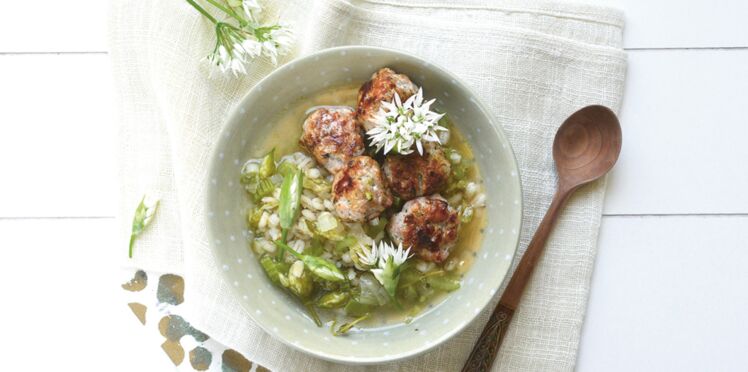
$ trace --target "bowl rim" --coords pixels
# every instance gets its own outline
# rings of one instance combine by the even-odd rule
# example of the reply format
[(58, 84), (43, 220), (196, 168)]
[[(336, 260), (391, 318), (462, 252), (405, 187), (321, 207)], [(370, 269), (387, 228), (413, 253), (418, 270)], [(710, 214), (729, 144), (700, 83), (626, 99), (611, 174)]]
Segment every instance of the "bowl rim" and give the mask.
[[(513, 253), (511, 261), (495, 293), (484, 303), (480, 305), (480, 311), (472, 315), (470, 320), (460, 323), (429, 344), (419, 346), (404, 352), (387, 356), (363, 358), (359, 357), (346, 357), (324, 353), (298, 345), (272, 332), (270, 327), (255, 319), (254, 315), (243, 306), (241, 308), (264, 332), (285, 345), (311, 356), (332, 362), (354, 365), (368, 365), (394, 362), (412, 358), (427, 352), (439, 346), (472, 324), (499, 293), (499, 289), (509, 276), (519, 246), (525, 211), (524, 212), (523, 190), (518, 161), (513, 147), (503, 129), (490, 113), (472, 88), (468, 87), (459, 77), (439, 65), (404, 51), (396, 49), (362, 45), (344, 45), (324, 49), (296, 58), (275, 69), (252, 86), (234, 105), (229, 111), (217, 138), (223, 138), (229, 129), (228, 122), (237, 116), (244, 101), (266, 82), (282, 72), (293, 70), (297, 64), (303, 61), (330, 54), (352, 51), (366, 51), (374, 53), (384, 53), (406, 57), (422, 63), (425, 68), (434, 70), (450, 79), (450, 83), (467, 92), (480, 112), (486, 117), (495, 135), (504, 140), (508, 145), (508, 150), (511, 155), (513, 166), (517, 174), (516, 183), (519, 193), (519, 211), (517, 233), (513, 246)], [(214, 165), (219, 157), (220, 149), (220, 142), (216, 142), (211, 152), (209, 175), (206, 179), (206, 192), (211, 189), (210, 179), (215, 171)], [(221, 262), (214, 244), (210, 243), (211, 255), (216, 263)], [(239, 298), (241, 294), (238, 288), (229, 285), (230, 290), (235, 298)], [(206, 196), (204, 200), (206, 210), (210, 209), (210, 197)], [(227, 280), (226, 273), (220, 270), (222, 279)], [(206, 227), (211, 223), (209, 218), (205, 216)]]

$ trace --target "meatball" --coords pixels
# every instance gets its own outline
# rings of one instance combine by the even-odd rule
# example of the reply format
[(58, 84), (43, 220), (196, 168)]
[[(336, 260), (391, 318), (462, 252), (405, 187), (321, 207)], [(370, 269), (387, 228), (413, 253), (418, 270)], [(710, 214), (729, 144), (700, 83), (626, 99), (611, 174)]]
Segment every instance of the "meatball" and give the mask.
[(407, 155), (390, 155), (386, 157), (383, 167), (385, 177), (393, 193), (405, 201), (421, 196), (437, 193), (446, 185), (451, 169), (450, 163), (441, 147), (433, 144), (427, 144), (422, 155), (415, 152)]
[(358, 95), (357, 119), (367, 131), (373, 128), (377, 124), (372, 120), (379, 110), (382, 102), (389, 102), (393, 100), (396, 92), (402, 101), (404, 101), (417, 92), (418, 88), (406, 75), (396, 73), (392, 70), (388, 68), (382, 68), (372, 75), (371, 79), (364, 84), (359, 90)]
[(317, 161), (333, 174), (344, 168), (348, 161), (362, 154), (366, 150), (362, 131), (360, 125), (356, 122), (354, 109), (347, 107), (323, 107), (312, 112), (303, 123), (303, 132), (299, 142)]
[(362, 222), (376, 217), (391, 205), (393, 200), (382, 176), (379, 164), (369, 156), (358, 156), (349, 161), (347, 165), (334, 176), (332, 188), (334, 206), (337, 214), (341, 219), (351, 222)]
[(396, 244), (402, 243), (404, 247), (410, 247), (415, 254), (424, 260), (441, 263), (446, 260), (455, 244), (460, 223), (457, 211), (449, 206), (446, 200), (438, 195), (416, 198), (404, 204), (402, 211), (394, 215), (387, 228), (390, 236)]

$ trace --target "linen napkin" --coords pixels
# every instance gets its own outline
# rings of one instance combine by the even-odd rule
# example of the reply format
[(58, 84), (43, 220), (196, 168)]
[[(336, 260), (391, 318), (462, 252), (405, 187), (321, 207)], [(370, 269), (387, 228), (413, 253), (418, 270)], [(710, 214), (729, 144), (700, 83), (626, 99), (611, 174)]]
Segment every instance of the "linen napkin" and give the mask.
[[(231, 108), (256, 82), (274, 69), (268, 62), (258, 60), (251, 65), (246, 76), (235, 78), (218, 73), (202, 59), (214, 47), (214, 27), (182, 0), (139, 2), (113, 0), (110, 9), (110, 50), (117, 91), (120, 237), (124, 253), (133, 211), (145, 191), (163, 198), (155, 223), (138, 240), (135, 256), (128, 264), (150, 270), (179, 273), (185, 277), (185, 296), (190, 322), (208, 335), (274, 371), (350, 371), (354, 370), (453, 371), (461, 368), (491, 311), (486, 309), (464, 332), (426, 354), (399, 363), (364, 367), (343, 366), (320, 360), (289, 348), (262, 331), (235, 301), (212, 256), (203, 221), (205, 186), (211, 149)], [(438, 64), (460, 76), (475, 91), (506, 131), (520, 164), (525, 209), (518, 256), (523, 252), (550, 202), (556, 183), (551, 147), (556, 129), (569, 114), (586, 105), (601, 104), (618, 111), (621, 103), (627, 61), (622, 48), (622, 13), (608, 8), (553, 1), (473, 0), (454, 2), (446, 0), (393, 1), (389, 0), (266, 0), (264, 15), (291, 24), (295, 33), (295, 50), (281, 63), (326, 47), (354, 44), (378, 46), (403, 50)], [(525, 293), (494, 367), (495, 371), (573, 371), (586, 306), (605, 189), (604, 180), (580, 189), (566, 207), (548, 243), (545, 253)]]

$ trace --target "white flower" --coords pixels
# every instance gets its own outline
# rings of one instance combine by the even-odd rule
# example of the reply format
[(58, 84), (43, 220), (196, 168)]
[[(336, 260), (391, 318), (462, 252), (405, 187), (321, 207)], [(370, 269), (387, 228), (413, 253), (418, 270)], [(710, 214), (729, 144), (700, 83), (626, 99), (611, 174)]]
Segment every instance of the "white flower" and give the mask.
[(287, 26), (279, 25), (275, 26), (260, 28), (255, 31), (255, 35), (256, 35), (261, 44), (261, 50), (263, 55), (270, 59), (270, 61), (276, 66), (278, 57), (286, 54), (290, 51), (293, 34)]
[(379, 267), (383, 269), (390, 257), (394, 258), (393, 259), (394, 266), (400, 266), (409, 258), (413, 255), (409, 255), (410, 249), (404, 250), (401, 242), (395, 249), (394, 245), (388, 244), (384, 242), (380, 242), (379, 249)]
[(401, 243), (396, 249), (393, 245), (380, 241), (378, 248), (375, 243), (372, 247), (372, 251), (376, 249), (379, 257), (378, 264), (378, 268), (372, 269), (370, 270), (378, 281), (394, 296), (394, 288), (399, 276), (398, 268), (409, 258), (413, 256), (409, 254), (410, 248), (404, 251)]
[(254, 58), (260, 55), (262, 51), (262, 44), (257, 41), (253, 39), (246, 39), (239, 45), (250, 58)]
[(242, 0), (242, 8), (247, 17), (251, 20), (256, 21), (258, 20), (258, 17), (262, 10), (261, 6), (257, 0)]
[(375, 147), (377, 152), (383, 149), (385, 155), (394, 149), (398, 153), (405, 155), (412, 153), (414, 143), (419, 154), (423, 155), (424, 142), (432, 142), (441, 143), (438, 132), (445, 132), (449, 130), (437, 123), (445, 114), (439, 114), (430, 110), (430, 106), (434, 103), (435, 99), (423, 102), (423, 95), (421, 87), (418, 92), (402, 103), (400, 95), (396, 93), (392, 102), (382, 102), (380, 109), (374, 117), (375, 127), (367, 132), (371, 145)]
[(359, 260), (362, 264), (366, 266), (373, 267), (377, 265), (379, 258), (379, 251), (375, 242), (369, 250), (364, 247), (362, 247), (361, 251), (358, 252), (358, 256)]
[(206, 58), (209, 62), (219, 67), (223, 73), (230, 71), (236, 76), (240, 74), (246, 74), (246, 64), (257, 57), (264, 55), (275, 65), (279, 56), (286, 54), (290, 50), (292, 35), (287, 27), (279, 25), (260, 27), (250, 30), (234, 26), (227, 23), (220, 22), (216, 26), (217, 42), (213, 53)]

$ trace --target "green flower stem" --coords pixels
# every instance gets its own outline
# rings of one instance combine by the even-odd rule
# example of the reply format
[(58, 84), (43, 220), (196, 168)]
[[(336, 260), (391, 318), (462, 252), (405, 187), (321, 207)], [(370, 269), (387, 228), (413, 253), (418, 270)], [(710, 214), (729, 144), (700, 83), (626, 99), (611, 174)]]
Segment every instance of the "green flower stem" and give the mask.
[(220, 3), (215, 0), (205, 0), (212, 5), (238, 21), (241, 27), (247, 26), (248, 21), (242, 17), (229, 7), (227, 7)]
[(135, 239), (137, 235), (135, 234), (131, 234), (130, 240), (129, 243), (129, 251), (128, 255), (130, 259), (131, 258), (133, 257), (133, 247)]
[(185, 0), (199, 12), (215, 24), (219, 22), (203, 8), (197, 4), (194, 0)]

